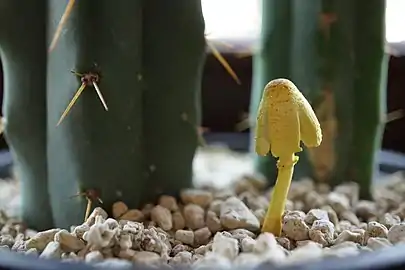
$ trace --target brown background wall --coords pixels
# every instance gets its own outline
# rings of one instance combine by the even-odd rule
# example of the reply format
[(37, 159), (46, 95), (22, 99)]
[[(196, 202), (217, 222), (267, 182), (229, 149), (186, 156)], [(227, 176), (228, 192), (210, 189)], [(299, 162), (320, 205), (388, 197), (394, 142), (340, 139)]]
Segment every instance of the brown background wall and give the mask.
[[(203, 84), (202, 102), (203, 110), (203, 126), (210, 128), (212, 132), (232, 132), (237, 122), (240, 121), (240, 115), (244, 112), (248, 112), (249, 105), (252, 71), (252, 61), (251, 57), (239, 58), (232, 54), (224, 54), (224, 55), (243, 83), (239, 86), (230, 76), (216, 59), (211, 55), (208, 56), (204, 73)], [(390, 57), (387, 91), (387, 111), (389, 112), (400, 109), (405, 110), (405, 57)], [(405, 153), (405, 117), (391, 122), (386, 125), (383, 143), (383, 148), (400, 152)]]

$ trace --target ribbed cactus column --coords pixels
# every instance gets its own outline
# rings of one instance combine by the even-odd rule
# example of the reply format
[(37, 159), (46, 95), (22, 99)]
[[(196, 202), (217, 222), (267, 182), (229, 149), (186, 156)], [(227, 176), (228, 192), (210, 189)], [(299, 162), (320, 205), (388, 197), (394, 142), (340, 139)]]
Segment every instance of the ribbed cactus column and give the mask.
[(22, 217), (32, 229), (51, 228), (52, 220), (47, 184), (47, 165), (46, 142), (47, 138), (46, 127), (46, 42), (46, 9), (47, 1), (43, 0), (34, 1), (26, 0), (17, 1), (11, 0), (1, 0), (0, 5), (0, 56), (2, 60), (5, 80), (3, 111), (5, 119), (5, 135), (14, 159), (15, 169), (20, 181), (22, 200)]
[[(384, 24), (385, 0), (360, 1), (328, 0), (306, 2), (298, 0), (275, 0), (271, 1), (263, 1), (263, 21), (260, 52), (255, 58), (253, 92), (252, 98), (251, 115), (256, 116), (258, 103), (264, 84), (277, 77), (291, 78), (310, 100), (318, 115), (324, 135), (323, 142), (319, 148), (311, 151), (311, 164), (307, 163), (297, 167), (297, 176), (314, 176), (316, 180), (325, 181), (336, 184), (346, 181), (357, 181), (361, 186), (361, 198), (370, 198), (369, 190), (375, 168), (375, 155), (380, 146), (384, 124), (386, 83), (385, 78), (387, 58), (384, 54)], [(273, 159), (267, 158), (258, 158), (258, 169), (270, 179), (274, 180)], [(300, 160), (306, 156), (301, 154)]]
[[(56, 226), (64, 227), (81, 222), (84, 215), (86, 203), (83, 197), (70, 198), (73, 194), (91, 189), (97, 190), (107, 209), (117, 200), (123, 200), (130, 206), (135, 206), (141, 202), (146, 191), (152, 187), (146, 185), (144, 175), (147, 169), (143, 166), (144, 156), (142, 141), (143, 131), (142, 93), (143, 89), (142, 74), (142, 0), (120, 1), (99, 0), (97, 1), (77, 1), (65, 26), (64, 33), (60, 38), (56, 47), (48, 56), (48, 77), (47, 84), (48, 106), (48, 150), (49, 184), (53, 212)], [(110, 111), (105, 111), (93, 87), (88, 85), (67, 116), (60, 125), (56, 126), (60, 116), (81, 84), (80, 79), (71, 73), (72, 69), (80, 73), (96, 72), (100, 77), (98, 84)], [(49, 0), (49, 37), (53, 35), (66, 6), (66, 1)]]
[[(254, 73), (250, 113), (251, 117), (256, 117), (259, 103), (265, 85), (270, 81), (277, 78), (287, 78), (293, 80), (308, 99), (312, 97), (317, 97), (318, 81), (316, 74), (319, 68), (319, 61), (317, 53), (317, 39), (318, 15), (320, 7), (320, 1), (316, 0), (309, 3), (298, 0), (267, 0), (262, 2), (262, 29), (259, 47), (259, 51), (254, 57)], [(274, 183), (276, 177), (275, 160), (272, 156), (260, 157), (255, 156), (256, 168), (267, 177), (270, 183)], [(300, 162), (297, 166), (295, 178), (311, 175), (311, 167), (305, 153), (300, 154)]]
[[(279, 77), (290, 78), (290, 52), (291, 38), (290, 34), (291, 28), (291, 0), (267, 0), (262, 2), (262, 25), (261, 36), (259, 46), (259, 50), (253, 58), (253, 78), (251, 102), (250, 109), (251, 121), (255, 124), (258, 109), (264, 87), (269, 81)], [(276, 161), (271, 155), (264, 157), (260, 157), (256, 155), (254, 157), (257, 170), (264, 174), (270, 183), (275, 183), (277, 172), (276, 165)], [(254, 131), (252, 127), (251, 137), (255, 136)]]
[(155, 195), (162, 192), (177, 193), (181, 187), (191, 185), (192, 173), (192, 161), (197, 145), (197, 128), (200, 118), (200, 104), (199, 100), (202, 71), (205, 55), (204, 23), (200, 0), (173, 0), (169, 1), (151, 0), (144, 0), (143, 62), (144, 72), (143, 113), (145, 118), (143, 123), (145, 156), (148, 183), (153, 189), (147, 190)]
[(354, 109), (353, 96), (354, 94), (353, 81), (355, 75), (354, 68), (355, 53), (354, 50), (354, 28), (353, 21), (354, 11), (352, 8), (352, 1), (324, 0), (322, 13), (320, 14), (322, 19), (322, 39), (324, 46), (324, 51), (322, 51), (322, 56), (325, 63), (321, 79), (324, 85), (330, 87), (335, 105), (335, 115), (337, 123), (336, 134), (336, 154), (336, 159), (334, 167), (329, 180), (333, 184), (340, 184), (342, 181), (350, 181), (348, 172), (350, 162), (355, 162), (350, 155), (350, 151), (353, 134), (353, 120), (352, 118)]
[[(6, 134), (18, 166), (22, 181), (24, 201), (24, 218), (32, 228), (43, 229), (53, 226), (65, 227), (82, 221), (86, 205), (85, 197), (71, 197), (80, 192), (96, 191), (103, 202), (105, 209), (110, 210), (115, 201), (122, 200), (130, 207), (136, 207), (162, 193), (175, 193), (182, 188), (190, 186), (192, 179), (192, 162), (197, 144), (197, 128), (199, 120), (199, 105), (200, 87), (205, 51), (204, 23), (200, 0), (174, 0), (169, 3), (155, 0), (95, 1), (68, 1), (71, 9), (63, 26), (62, 34), (47, 55), (47, 49), (65, 11), (66, 1), (55, 0), (27, 2), (18, 2), (5, 0), (0, 2), (0, 45), (6, 76), (6, 89), (4, 110), (7, 122)], [(59, 122), (61, 115), (79, 88), (84, 83), (85, 88), (63, 121)], [(96, 91), (97, 85), (107, 104), (108, 112), (102, 104)]]
[[(375, 156), (380, 147), (385, 119), (387, 58), (384, 53), (385, 31), (385, 0), (375, 0), (366, 2), (360, 1), (351, 1), (325, 0), (323, 4), (323, 15), (326, 20), (330, 19), (328, 27), (330, 36), (325, 40), (326, 48), (325, 61), (328, 67), (328, 75), (323, 78), (331, 84), (335, 101), (337, 123), (336, 150), (337, 159), (333, 177), (331, 180), (334, 185), (344, 181), (357, 181), (360, 185), (360, 196), (364, 199), (371, 199), (370, 189), (374, 173), (377, 169)], [(369, 14), (365, 18), (364, 14)]]
[(386, 106), (386, 92), (387, 86), (386, 81), (388, 69), (388, 56), (384, 53), (385, 35), (385, 0), (371, 0), (369, 1), (352, 1), (353, 7), (355, 11), (354, 20), (355, 36), (355, 68), (354, 89), (354, 100), (355, 108), (353, 116), (354, 121), (353, 128), (352, 156), (351, 171), (353, 179), (361, 185), (360, 197), (364, 199), (371, 199), (370, 188), (372, 184), (373, 173), (377, 170), (376, 157), (376, 153), (380, 148), (385, 124)]
[[(319, 49), (318, 45), (319, 37), (318, 33), (319, 29), (319, 19), (318, 15), (321, 9), (321, 0), (311, 0), (311, 2), (296, 0), (292, 0), (291, 5), (291, 28), (290, 33), (291, 37), (290, 58), (290, 77), (309, 102), (314, 106), (320, 98), (320, 82), (318, 77), (320, 65)], [(296, 172), (293, 178), (297, 180), (303, 177), (314, 177), (314, 169), (309, 158), (309, 153), (318, 150), (316, 147), (304, 152), (297, 153), (301, 161), (296, 166)], [(302, 145), (303, 149), (306, 146)]]

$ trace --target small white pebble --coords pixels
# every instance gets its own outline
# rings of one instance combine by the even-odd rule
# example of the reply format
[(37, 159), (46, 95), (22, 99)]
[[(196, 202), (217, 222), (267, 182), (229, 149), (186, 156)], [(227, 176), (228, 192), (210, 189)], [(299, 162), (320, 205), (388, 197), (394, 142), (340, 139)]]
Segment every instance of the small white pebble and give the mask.
[(184, 266), (189, 265), (191, 264), (193, 260), (192, 257), (192, 253), (187, 251), (182, 251), (178, 253), (172, 258), (171, 257), (169, 264), (173, 266)]
[(344, 195), (340, 193), (334, 192), (332, 192), (328, 194), (327, 199), (327, 204), (328, 204), (335, 210), (338, 215), (343, 212), (349, 210), (350, 206), (350, 202), (348, 198)]
[(401, 223), (399, 224), (393, 225), (390, 229), (388, 233), (388, 239), (391, 243), (396, 244), (404, 240), (405, 240), (405, 223)]
[(392, 246), (392, 245), (388, 239), (384, 238), (374, 237), (376, 238), (369, 238), (367, 242), (367, 247), (371, 248), (373, 250), (377, 250), (383, 248), (389, 247)]
[(212, 248), (212, 252), (219, 254), (231, 260), (235, 259), (239, 252), (239, 245), (237, 240), (226, 236), (219, 232), (215, 234), (213, 241)]
[(86, 254), (85, 258), (85, 262), (88, 263), (94, 263), (102, 261), (104, 258), (103, 254), (99, 251), (98, 250), (96, 251), (92, 251)]
[(258, 253), (265, 253), (270, 251), (276, 248), (278, 244), (273, 234), (265, 232), (266, 233), (261, 233), (257, 238), (254, 245), (253, 252)]
[(326, 210), (320, 209), (311, 209), (307, 214), (305, 218), (305, 222), (309, 225), (311, 225), (317, 220), (325, 220), (329, 221), (328, 213)]
[(250, 237), (246, 237), (241, 240), (241, 248), (242, 252), (253, 252), (254, 248), (256, 244), (256, 240)]
[(61, 257), (62, 251), (60, 245), (60, 243), (52, 241), (50, 242), (49, 242), (39, 257), (45, 259), (60, 259)]
[(59, 242), (61, 247), (63, 251), (68, 252), (77, 252), (85, 247), (85, 245), (83, 241), (70, 233), (66, 230), (62, 230), (58, 232), (57, 232), (54, 237), (54, 241)]
[(289, 264), (302, 263), (304, 262), (316, 260), (321, 258), (323, 250), (322, 249), (318, 244), (311, 242), (309, 242), (309, 243), (301, 247), (299, 247), (292, 251), (291, 252), (290, 256), (288, 256), (285, 262)]
[(256, 267), (263, 262), (263, 260), (261, 256), (257, 254), (251, 253), (240, 253), (233, 262), (233, 265), (239, 269), (241, 268), (252, 269)]
[(309, 235), (310, 239), (325, 246), (327, 246), (332, 243), (334, 236), (335, 231), (333, 223), (328, 220), (324, 220), (320, 219), (322, 220), (315, 220), (309, 232)]
[(351, 241), (357, 243), (363, 243), (364, 238), (364, 234), (363, 234), (359, 232), (354, 232), (347, 230), (345, 230), (339, 234), (335, 240), (335, 244), (339, 244), (344, 242), (347, 241)]

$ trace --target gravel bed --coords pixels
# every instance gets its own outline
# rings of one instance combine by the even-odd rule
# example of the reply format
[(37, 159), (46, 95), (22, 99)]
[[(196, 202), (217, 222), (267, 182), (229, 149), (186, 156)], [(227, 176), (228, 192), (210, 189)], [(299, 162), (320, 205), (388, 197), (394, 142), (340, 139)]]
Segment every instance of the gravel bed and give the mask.
[(8, 218), (4, 212), (0, 212), (0, 249), (5, 251), (9, 250), (44, 259), (59, 259), (63, 261), (81, 261), (98, 267), (125, 267), (135, 263), (150, 265), (159, 267), (190, 266), (194, 269), (229, 269), (236, 266), (251, 268), (264, 262), (270, 262), (274, 265), (287, 265), (322, 259), (328, 257), (347, 257), (375, 251), (405, 242), (405, 182), (401, 174), (394, 174), (389, 181), (375, 188), (374, 201), (364, 201), (358, 199), (359, 187), (354, 183), (345, 183), (331, 190), (326, 184), (316, 184), (306, 179), (292, 184), (283, 220), (283, 233), (280, 238), (268, 233), (259, 233), (267, 207), (270, 190), (266, 190), (264, 179), (256, 175), (246, 175), (241, 177), (228, 188), (187, 189), (182, 191), (179, 199), (169, 196), (162, 196), (156, 204), (148, 204), (142, 209), (128, 209), (124, 202), (115, 203), (112, 210), (113, 216), (109, 218), (103, 208), (96, 208), (85, 222), (68, 230), (52, 229), (38, 233), (26, 228), (16, 220)]

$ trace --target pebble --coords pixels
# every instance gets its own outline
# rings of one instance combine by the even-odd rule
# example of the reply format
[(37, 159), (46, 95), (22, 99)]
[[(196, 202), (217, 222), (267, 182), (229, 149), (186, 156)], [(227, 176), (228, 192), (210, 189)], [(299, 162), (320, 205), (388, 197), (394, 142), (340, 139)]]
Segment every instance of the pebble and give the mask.
[(341, 220), (345, 220), (349, 221), (352, 225), (354, 225), (358, 227), (360, 226), (360, 221), (356, 215), (351, 211), (346, 210), (341, 212), (340, 213), (340, 218)]
[(208, 210), (214, 212), (217, 216), (221, 216), (220, 215), (221, 206), (223, 202), (224, 201), (216, 199), (218, 200), (213, 200), (208, 209)]
[(178, 211), (179, 209), (176, 198), (172, 197), (174, 196), (163, 195), (161, 196), (160, 196), (158, 204), (163, 207), (164, 207), (172, 212)]
[(199, 229), (195, 231), (194, 232), (194, 244), (197, 246), (202, 245), (206, 245), (209, 241), (212, 234), (208, 227), (204, 227), (204, 228)]
[(80, 239), (71, 234), (66, 230), (62, 230), (58, 232), (57, 232), (54, 237), (54, 241), (60, 243), (61, 249), (65, 252), (77, 252), (81, 250), (85, 247), (85, 243)]
[(234, 193), (238, 195), (246, 191), (257, 193), (264, 190), (267, 185), (267, 181), (265, 177), (262, 175), (257, 174), (253, 175), (244, 175), (237, 181), (236, 182), (234, 186)]
[(258, 254), (250, 253), (240, 253), (236, 258), (234, 261), (234, 265), (243, 269), (253, 269), (260, 265), (261, 263), (265, 261), (265, 259), (259, 255)]
[(220, 220), (216, 213), (212, 211), (207, 211), (206, 218), (206, 222), (205, 222), (207, 226), (213, 234), (214, 234), (219, 231), (223, 230), (223, 228)]
[(311, 242), (310, 242), (305, 245), (300, 247), (298, 247), (292, 251), (291, 250), (291, 254), (287, 257), (286, 262), (288, 264), (293, 264), (306, 262), (310, 261), (319, 260), (323, 255), (323, 251), (321, 246), (315, 243)]
[(334, 189), (334, 192), (339, 193), (346, 196), (349, 200), (350, 205), (356, 205), (359, 199), (359, 193), (360, 187), (357, 183), (353, 182), (347, 182), (339, 185)]
[(239, 245), (237, 240), (233, 238), (227, 236), (222, 233), (218, 232), (219, 233), (216, 233), (213, 239), (212, 250), (212, 252), (216, 253), (231, 260), (234, 260), (237, 256), (239, 252)]
[(323, 246), (329, 246), (332, 242), (333, 241), (335, 232), (333, 223), (332, 223), (328, 220), (324, 220), (320, 219), (322, 220), (317, 220), (313, 222), (311, 229), (309, 231), (309, 237), (311, 240), (320, 244)]
[(187, 204), (184, 208), (183, 212), (186, 226), (190, 229), (194, 230), (199, 229), (205, 227), (205, 213), (204, 209), (200, 206), (196, 204)]
[(321, 209), (312, 209), (306, 214), (305, 219), (305, 223), (309, 225), (312, 225), (315, 221), (320, 220), (324, 220), (329, 221), (328, 211)]
[(334, 245), (339, 244), (347, 241), (351, 241), (357, 243), (363, 243), (364, 239), (364, 234), (363, 234), (360, 232), (354, 232), (347, 230), (343, 230), (336, 238), (334, 242), (336, 244)]
[(367, 246), (373, 250), (377, 250), (383, 248), (392, 246), (391, 242), (387, 239), (386, 238), (374, 237), (375, 238), (371, 237), (373, 238), (369, 238), (367, 242)]
[(298, 211), (293, 211), (285, 214), (283, 220), (283, 225), (282, 229), (286, 236), (291, 239), (294, 240), (298, 241), (307, 240), (309, 239), (309, 226), (304, 222), (305, 215)]
[(34, 248), (36, 248), (39, 252), (43, 252), (43, 251), (47, 246), (54, 238), (56, 233), (60, 231), (60, 229), (52, 229), (45, 231), (37, 233), (37, 234), (28, 240), (27, 239), (26, 245), (27, 249)]
[(194, 233), (193, 231), (185, 230), (177, 230), (175, 234), (175, 239), (178, 240), (183, 243), (189, 245), (193, 245), (194, 243)]
[(57, 259), (61, 258), (62, 251), (61, 248), (60, 243), (53, 241), (52, 241), (48, 243), (45, 248), (42, 252), (39, 257), (45, 259)]
[(137, 209), (130, 209), (120, 217), (120, 220), (126, 220), (131, 221), (140, 222), (144, 221), (145, 217), (143, 212)]
[(191, 265), (193, 261), (192, 254), (191, 252), (186, 251), (182, 251), (178, 253), (172, 258), (171, 258), (169, 263), (170, 265), (179, 267)]
[(259, 221), (261, 227), (263, 224), (266, 213), (266, 210), (262, 209), (258, 209), (254, 211), (254, 214)]
[(369, 219), (374, 217), (377, 216), (377, 208), (375, 202), (362, 200), (360, 201), (358, 201), (358, 202), (354, 208), (354, 212), (357, 216), (358, 217), (365, 221), (369, 220)]
[(186, 189), (181, 191), (180, 197), (184, 204), (195, 204), (200, 206), (203, 208), (207, 208), (213, 199), (213, 195), (211, 192), (203, 190), (193, 189)]
[(277, 237), (276, 239), (279, 245), (280, 245), (287, 250), (291, 250), (293, 248), (293, 244), (292, 244), (290, 239), (286, 237)]
[(368, 223), (367, 226), (365, 237), (365, 242), (367, 242), (369, 238), (379, 237), (380, 238), (387, 238), (388, 234), (388, 230), (384, 225), (374, 221)]
[(343, 243), (336, 245), (332, 247), (328, 250), (324, 252), (324, 256), (341, 257), (353, 256), (358, 255), (360, 254), (360, 250), (356, 244), (352, 242), (343, 242)]
[(13, 239), (12, 235), (7, 234), (5, 235), (1, 235), (0, 238), (0, 245), (4, 245), (10, 247), (8, 248), (12, 248), (15, 242), (14, 237)]
[(256, 244), (256, 240), (250, 237), (246, 237), (241, 240), (241, 248), (242, 252), (253, 252)]
[(401, 223), (399, 224), (393, 225), (388, 232), (387, 237), (390, 242), (394, 244), (396, 244), (400, 242), (405, 240), (405, 223)]
[(383, 215), (378, 219), (380, 223), (381, 223), (387, 227), (389, 229), (393, 226), (401, 223), (401, 221), (400, 217), (391, 213), (386, 213)]
[(336, 192), (332, 192), (328, 194), (327, 198), (327, 202), (338, 215), (343, 212), (349, 210), (350, 206), (350, 202), (348, 198), (343, 194)]
[(172, 216), (170, 210), (160, 205), (158, 205), (154, 207), (151, 212), (151, 220), (155, 222), (156, 222), (157, 225), (164, 230), (167, 231), (171, 230), (173, 226), (172, 220)]
[(117, 219), (119, 218), (128, 211), (128, 207), (124, 202), (120, 201), (116, 202), (115, 202), (112, 207), (112, 213), (114, 218)]
[(251, 231), (255, 231), (259, 230), (260, 226), (260, 222), (248, 207), (239, 199), (235, 197), (230, 197), (221, 205), (220, 216), (221, 224), (227, 229), (232, 229), (243, 228)]
[(157, 253), (148, 251), (140, 251), (135, 254), (133, 258), (133, 262), (140, 264), (150, 265), (154, 265), (162, 263), (161, 257)]
[(177, 211), (173, 213), (172, 214), (172, 219), (173, 227), (171, 228), (176, 231), (185, 228), (186, 224), (185, 225), (185, 220), (181, 212)]

